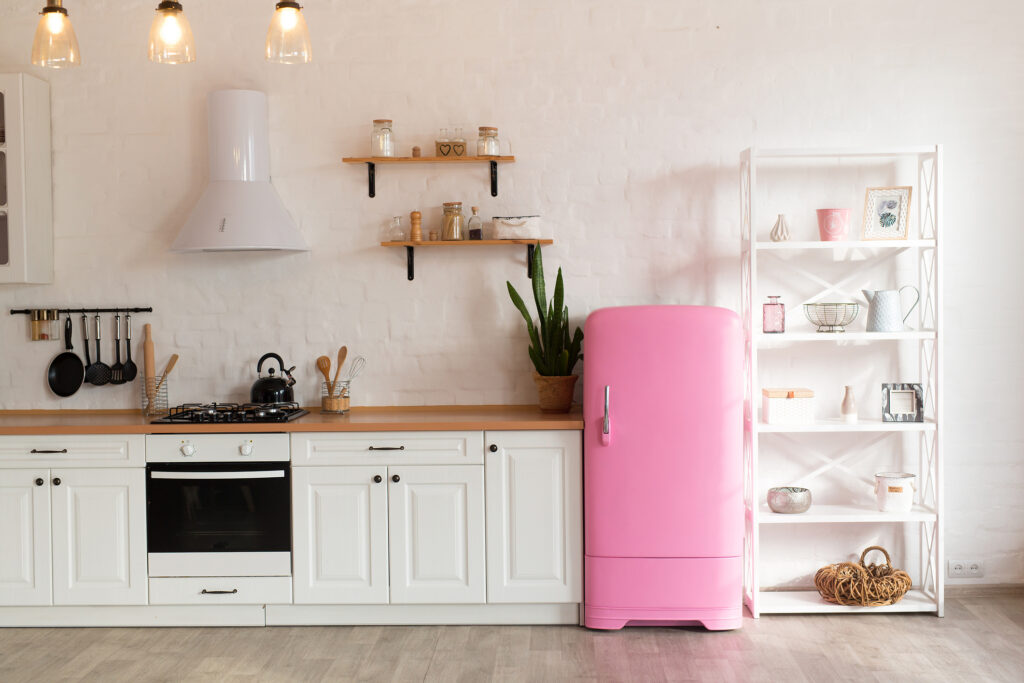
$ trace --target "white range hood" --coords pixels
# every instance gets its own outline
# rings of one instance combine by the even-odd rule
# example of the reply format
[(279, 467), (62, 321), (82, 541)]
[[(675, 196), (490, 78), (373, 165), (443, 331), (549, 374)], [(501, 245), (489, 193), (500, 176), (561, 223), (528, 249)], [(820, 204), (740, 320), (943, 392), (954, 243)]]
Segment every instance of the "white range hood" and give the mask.
[(267, 100), (265, 93), (249, 90), (222, 90), (213, 92), (208, 96), (209, 179), (208, 186), (179, 233), (171, 248), (175, 252), (269, 250), (309, 251), (308, 247), (270, 181)]

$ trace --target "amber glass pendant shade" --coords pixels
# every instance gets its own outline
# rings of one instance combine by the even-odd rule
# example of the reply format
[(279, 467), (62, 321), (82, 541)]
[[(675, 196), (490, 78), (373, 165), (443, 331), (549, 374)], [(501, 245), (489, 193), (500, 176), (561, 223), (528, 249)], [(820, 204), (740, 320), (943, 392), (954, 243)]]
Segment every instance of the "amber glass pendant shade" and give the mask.
[(266, 45), (266, 61), (287, 64), (297, 64), (312, 62), (312, 54), (308, 28), (299, 4), (293, 1), (285, 0), (277, 3), (273, 17), (268, 30)]
[(65, 68), (81, 65), (81, 58), (77, 38), (68, 16), (67, 10), (63, 8), (60, 0), (53, 0), (43, 8), (32, 46), (31, 60), (34, 65), (51, 68)]
[(158, 5), (149, 34), (149, 58), (152, 62), (167, 64), (180, 64), (194, 62), (197, 57), (191, 27), (184, 13), (181, 3), (171, 0), (164, 0)]

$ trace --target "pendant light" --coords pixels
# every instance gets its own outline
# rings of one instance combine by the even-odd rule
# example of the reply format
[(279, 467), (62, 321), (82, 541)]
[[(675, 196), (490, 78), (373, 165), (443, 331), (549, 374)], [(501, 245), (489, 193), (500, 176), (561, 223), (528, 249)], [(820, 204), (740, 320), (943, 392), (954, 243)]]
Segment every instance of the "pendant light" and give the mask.
[(299, 3), (292, 0), (283, 0), (276, 3), (274, 14), (268, 30), (266, 45), (266, 61), (286, 64), (309, 63), (312, 59), (311, 46), (308, 29)]
[(43, 8), (32, 46), (31, 60), (34, 65), (52, 68), (65, 68), (81, 65), (81, 60), (77, 39), (66, 10), (62, 5), (62, 0), (50, 0)]
[(149, 34), (149, 59), (154, 62), (168, 64), (178, 64), (194, 62), (196, 57), (192, 32), (188, 21), (184, 13), (182, 4), (174, 0), (164, 0), (159, 3)]

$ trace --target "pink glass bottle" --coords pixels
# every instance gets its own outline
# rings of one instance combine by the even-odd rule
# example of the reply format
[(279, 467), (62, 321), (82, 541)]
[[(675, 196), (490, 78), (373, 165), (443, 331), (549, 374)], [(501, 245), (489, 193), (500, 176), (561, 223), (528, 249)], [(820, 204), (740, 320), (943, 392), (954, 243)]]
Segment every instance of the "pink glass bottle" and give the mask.
[(763, 333), (781, 333), (785, 332), (785, 305), (779, 302), (779, 296), (769, 296), (769, 303), (763, 304)]

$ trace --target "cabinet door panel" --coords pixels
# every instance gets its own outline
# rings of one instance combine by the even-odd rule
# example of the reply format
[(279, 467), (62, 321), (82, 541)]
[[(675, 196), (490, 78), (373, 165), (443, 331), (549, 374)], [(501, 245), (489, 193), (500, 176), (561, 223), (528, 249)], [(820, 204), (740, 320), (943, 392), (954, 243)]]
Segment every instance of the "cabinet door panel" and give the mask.
[(493, 431), (486, 434), (486, 443), (497, 447), (496, 452), (486, 452), (487, 546), (488, 602), (581, 602), (582, 546), (582, 459), (581, 437), (578, 431)]
[(396, 604), (409, 603), (483, 603), (486, 598), (483, 491), (483, 468), (479, 466), (437, 466), (401, 467), (389, 467), (389, 538), (391, 554), (391, 602)]
[[(293, 527), (294, 599), (297, 604), (384, 604), (388, 602), (388, 580), (387, 469), (383, 467), (346, 467), (293, 467)], [(381, 483), (374, 482), (375, 476), (381, 476)]]
[[(50, 503), (49, 471), (45, 469), (37, 470), (20, 469), (16, 470), (0, 470), (0, 605), (51, 605)], [(35, 484), (37, 478), (45, 482), (41, 487)]]
[(53, 577), (54, 603), (72, 605), (145, 604), (147, 600), (145, 500), (145, 471), (141, 469), (54, 469), (51, 476), (62, 481), (53, 485)]

